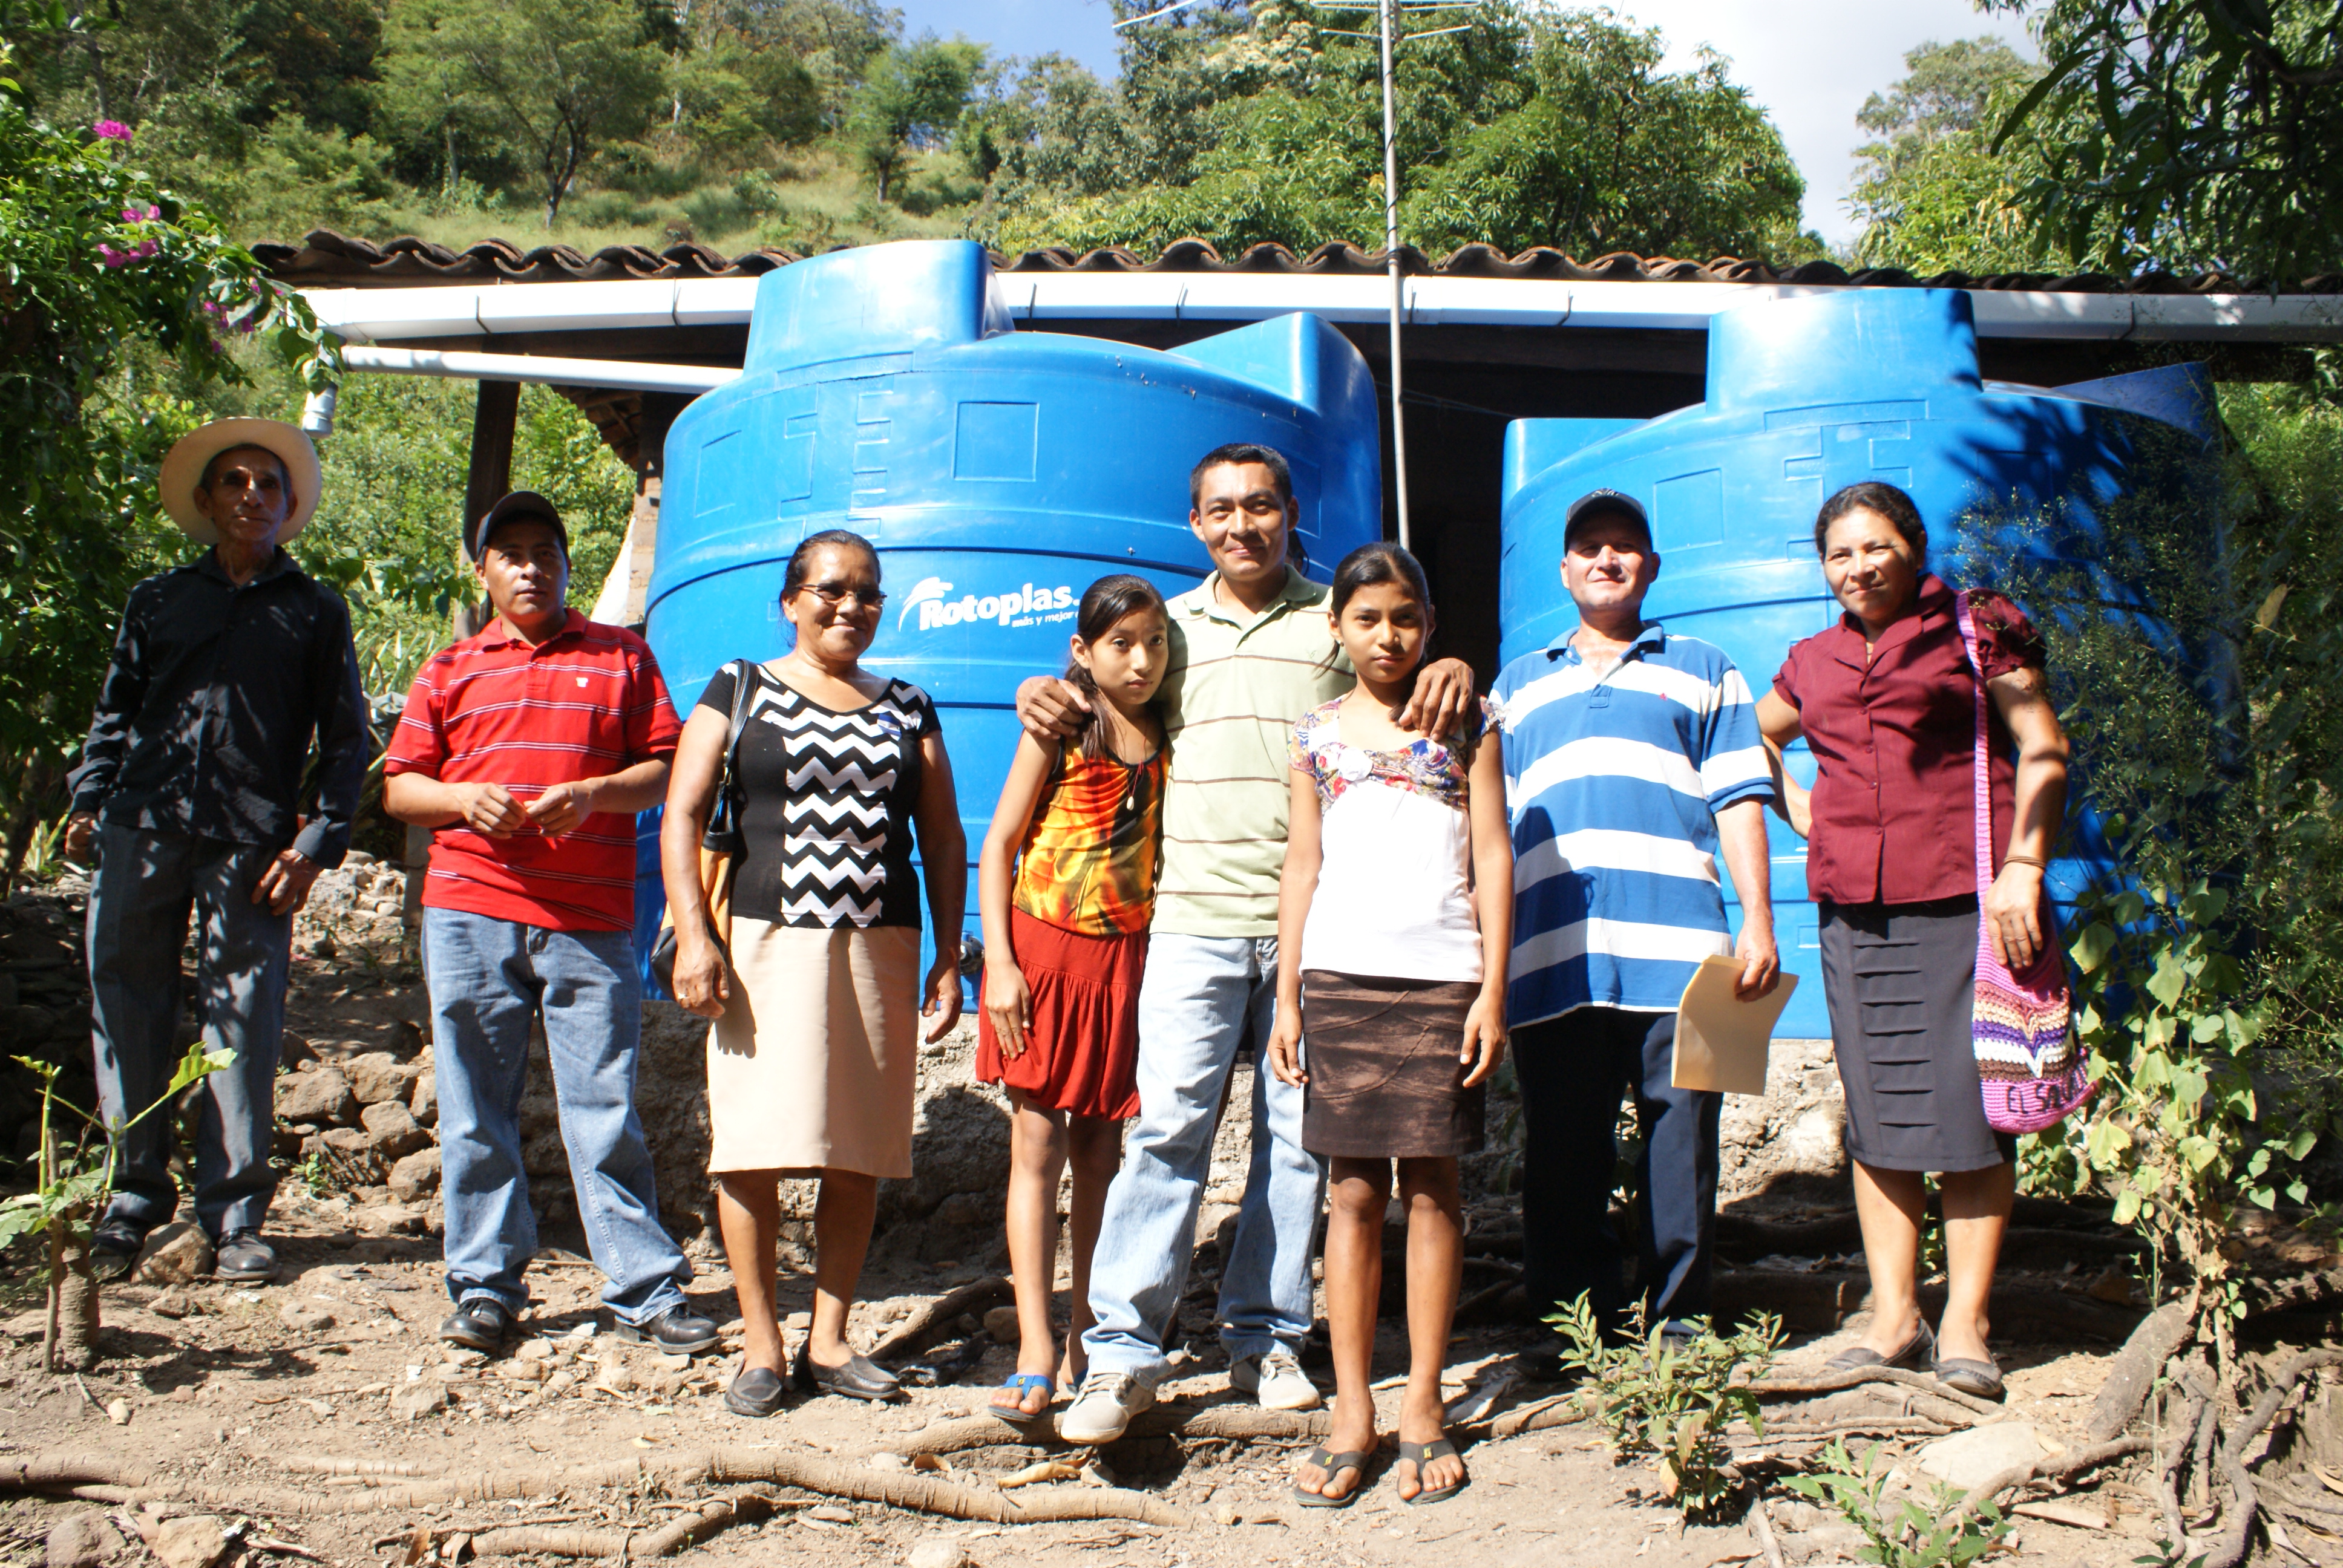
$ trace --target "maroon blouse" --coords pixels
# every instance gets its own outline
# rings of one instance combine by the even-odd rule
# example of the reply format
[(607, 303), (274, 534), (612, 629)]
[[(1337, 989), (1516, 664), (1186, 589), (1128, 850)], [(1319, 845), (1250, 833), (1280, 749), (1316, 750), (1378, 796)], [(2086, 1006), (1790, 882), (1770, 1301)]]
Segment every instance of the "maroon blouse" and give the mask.
[[(1921, 577), (1916, 607), (1885, 629), (1866, 668), (1864, 632), (1855, 617), (1793, 646), (1773, 686), (1776, 695), (1799, 712), (1802, 730), (1817, 764), (1806, 879), (1810, 898), (1839, 903), (1913, 903), (1976, 894), (1974, 759), (1976, 682), (1963, 650), (1953, 592), (1932, 573)], [(1987, 678), (2046, 662), (2042, 638), (2019, 609), (2000, 595), (1976, 590), (1970, 600)], [(2013, 827), (2016, 743), (1997, 712), (1988, 709), (1994, 869), (1999, 870)]]

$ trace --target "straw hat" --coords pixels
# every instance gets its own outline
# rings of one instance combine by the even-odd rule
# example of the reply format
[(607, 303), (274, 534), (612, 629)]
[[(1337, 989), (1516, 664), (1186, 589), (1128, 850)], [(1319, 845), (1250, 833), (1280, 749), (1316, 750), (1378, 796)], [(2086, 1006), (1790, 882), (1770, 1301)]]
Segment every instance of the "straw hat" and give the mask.
[(158, 484), (165, 509), (184, 532), (202, 545), (217, 543), (216, 527), (196, 506), (196, 489), (212, 459), (222, 452), (243, 447), (256, 447), (272, 452), (281, 459), (296, 502), (276, 542), (286, 545), (308, 523), (317, 506), (323, 476), (315, 448), (307, 436), (288, 423), (253, 417), (229, 417), (209, 421), (180, 439), (168, 453), (160, 468)]

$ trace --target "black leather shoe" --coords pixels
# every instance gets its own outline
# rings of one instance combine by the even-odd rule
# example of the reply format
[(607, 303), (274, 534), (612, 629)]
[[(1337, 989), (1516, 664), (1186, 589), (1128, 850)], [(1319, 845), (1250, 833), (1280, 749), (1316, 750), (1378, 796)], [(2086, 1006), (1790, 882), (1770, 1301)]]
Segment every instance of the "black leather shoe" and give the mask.
[(679, 1303), (639, 1325), (618, 1322), (616, 1330), (617, 1337), (624, 1342), (648, 1343), (669, 1354), (692, 1354), (714, 1348), (719, 1341), (717, 1325), (709, 1319), (694, 1313), (689, 1307)]
[(769, 1369), (750, 1366), (737, 1375), (726, 1391), (723, 1402), (728, 1409), (739, 1415), (759, 1419), (769, 1417), (779, 1409), (786, 1394), (787, 1385), (779, 1375)]
[(512, 1322), (511, 1316), (498, 1302), (488, 1297), (467, 1298), (440, 1325), (438, 1334), (441, 1339), (472, 1350), (494, 1353)]
[(144, 1246), (145, 1233), (123, 1218), (107, 1218), (95, 1231), (91, 1253), (91, 1268), (94, 1278), (102, 1284), (127, 1277), (135, 1269)]
[(225, 1283), (256, 1283), (274, 1281), (279, 1274), (279, 1262), (274, 1251), (262, 1238), (258, 1230), (247, 1228), (227, 1231), (216, 1245), (214, 1278)]
[(899, 1381), (890, 1373), (859, 1353), (851, 1355), (846, 1364), (833, 1368), (812, 1362), (809, 1345), (801, 1345), (794, 1370), (795, 1381), (801, 1390), (874, 1402), (888, 1402), (903, 1396)]

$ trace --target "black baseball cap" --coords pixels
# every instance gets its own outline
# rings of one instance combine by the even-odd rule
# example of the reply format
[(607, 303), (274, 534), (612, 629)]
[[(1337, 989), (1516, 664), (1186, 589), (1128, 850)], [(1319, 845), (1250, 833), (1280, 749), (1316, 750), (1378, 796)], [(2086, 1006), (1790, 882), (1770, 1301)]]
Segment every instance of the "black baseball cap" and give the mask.
[(519, 490), (509, 492), (494, 503), (475, 524), (464, 542), (468, 558), (478, 563), (495, 527), (505, 521), (526, 518), (544, 521), (554, 528), (566, 557), (569, 548), (566, 527), (552, 501), (534, 491)]
[(1647, 548), (1654, 541), (1645, 508), (1632, 497), (1615, 489), (1604, 487), (1590, 491), (1572, 503), (1565, 515), (1564, 548), (1584, 522), (1604, 516), (1617, 516), (1632, 521), (1642, 533)]

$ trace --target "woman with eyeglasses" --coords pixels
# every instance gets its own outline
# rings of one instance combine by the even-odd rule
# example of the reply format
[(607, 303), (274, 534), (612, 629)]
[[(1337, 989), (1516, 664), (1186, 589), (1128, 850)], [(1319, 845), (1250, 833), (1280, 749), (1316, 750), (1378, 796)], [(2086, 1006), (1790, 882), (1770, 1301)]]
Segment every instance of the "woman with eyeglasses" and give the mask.
[[(793, 1376), (800, 1389), (880, 1402), (900, 1396), (896, 1378), (850, 1349), (844, 1332), (871, 1230), (879, 1180), (910, 1176), (918, 1012), (930, 1020), (925, 1039), (940, 1040), (960, 1013), (959, 960), (966, 879), (964, 838), (934, 706), (920, 688), (861, 669), (884, 604), (877, 552), (860, 535), (834, 529), (809, 536), (789, 557), (779, 601), (797, 637), (791, 652), (760, 668), (740, 660), (709, 681), (677, 747), (662, 833), (662, 866), (677, 935), (674, 994), (685, 1009), (713, 1020), (708, 1050), (712, 1149), (720, 1225), (745, 1327), (745, 1361), (725, 1395), (729, 1409), (755, 1418), (772, 1414), (785, 1394), (785, 1352), (773, 1299), (781, 1179), (818, 1179), (816, 1289), (809, 1332), (799, 1347)], [(698, 854), (721, 776), (738, 675), (752, 680), (733, 767), (734, 807), (744, 846), (733, 867), (729, 958), (711, 930)], [(921, 890), (912, 861), (914, 830), (926, 873), (925, 907), (938, 935), (937, 958), (920, 979)]]

